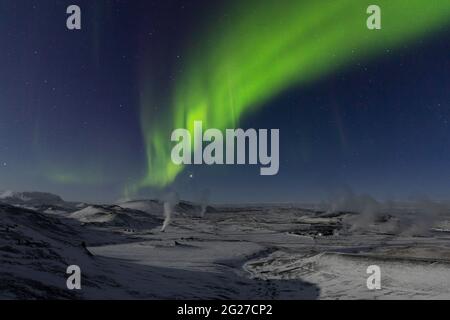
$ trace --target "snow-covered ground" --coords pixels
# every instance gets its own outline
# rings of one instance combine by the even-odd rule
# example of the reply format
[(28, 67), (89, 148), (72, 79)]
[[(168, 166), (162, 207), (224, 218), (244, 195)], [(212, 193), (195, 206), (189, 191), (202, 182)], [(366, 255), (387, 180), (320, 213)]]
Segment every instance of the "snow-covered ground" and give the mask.
[[(450, 298), (450, 235), (448, 231), (449, 220), (443, 214), (423, 233), (406, 231), (412, 228), (400, 228), (408, 215), (384, 215), (362, 227), (361, 216), (358, 212), (325, 212), (294, 206), (222, 206), (208, 207), (205, 216), (201, 217), (203, 206), (181, 201), (176, 207), (169, 226), (162, 232), (164, 205), (158, 201), (146, 200), (121, 203), (114, 205), (99, 205), (67, 202), (54, 195), (36, 193), (3, 193), (0, 200), (0, 298), (7, 299), (23, 298), (138, 299), (343, 299), (413, 299)], [(82, 291), (71, 291), (66, 288), (66, 267), (73, 264), (80, 266), (82, 273)], [(367, 269), (371, 264), (381, 267), (381, 290), (369, 290), (366, 285)]]

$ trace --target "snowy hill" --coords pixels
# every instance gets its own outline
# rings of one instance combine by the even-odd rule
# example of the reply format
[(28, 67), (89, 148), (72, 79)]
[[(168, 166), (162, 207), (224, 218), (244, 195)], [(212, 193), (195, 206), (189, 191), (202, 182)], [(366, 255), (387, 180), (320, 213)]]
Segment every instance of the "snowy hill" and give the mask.
[(130, 201), (122, 202), (118, 204), (120, 207), (134, 210), (138, 210), (152, 215), (161, 216), (163, 211), (163, 203), (159, 201), (155, 200), (133, 200), (135, 201)]
[(0, 297), (10, 299), (34, 299), (77, 298), (81, 297), (79, 293), (67, 290), (65, 286), (66, 268), (73, 264), (85, 266), (86, 273), (85, 290), (91, 294), (101, 296), (98, 288), (102, 282), (107, 286), (114, 282), (111, 278), (107, 281), (100, 281), (96, 280), (98, 275), (103, 275), (103, 271), (86, 249), (81, 246), (81, 239), (79, 235), (79, 230), (74, 229), (55, 217), (49, 217), (37, 212), (0, 203)]
[[(164, 203), (162, 201), (154, 200), (136, 200), (134, 201), (129, 201), (117, 204), (121, 207), (126, 208), (142, 211), (152, 215), (162, 216), (164, 210), (163, 207)], [(176, 205), (174, 210), (176, 214), (191, 216), (198, 216), (202, 214), (203, 209), (202, 205), (201, 205), (186, 201), (181, 201)], [(211, 206), (206, 206), (206, 213), (212, 213), (217, 211)]]
[(77, 220), (85, 224), (91, 224), (100, 226), (104, 226), (137, 229), (151, 229), (161, 225), (162, 224), (162, 220), (155, 217), (142, 211), (126, 208), (116, 205), (92, 205), (80, 210), (72, 213), (69, 217)]

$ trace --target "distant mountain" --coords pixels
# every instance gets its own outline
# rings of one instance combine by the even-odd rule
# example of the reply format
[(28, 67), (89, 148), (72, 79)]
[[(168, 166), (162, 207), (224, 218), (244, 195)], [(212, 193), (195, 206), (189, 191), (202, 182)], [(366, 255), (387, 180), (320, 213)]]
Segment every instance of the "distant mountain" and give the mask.
[(0, 193), (0, 201), (11, 204), (46, 204), (50, 205), (54, 204), (56, 205), (66, 203), (60, 196), (49, 193), (41, 192), (20, 192), (8, 191), (4, 191)]
[(64, 200), (59, 196), (51, 193), (41, 192), (24, 192), (4, 191), (0, 191), (0, 203), (8, 204), (10, 205), (24, 207), (37, 210), (42, 212), (48, 210), (52, 211), (69, 212), (83, 208), (87, 206), (86, 204), (75, 202), (69, 202)]

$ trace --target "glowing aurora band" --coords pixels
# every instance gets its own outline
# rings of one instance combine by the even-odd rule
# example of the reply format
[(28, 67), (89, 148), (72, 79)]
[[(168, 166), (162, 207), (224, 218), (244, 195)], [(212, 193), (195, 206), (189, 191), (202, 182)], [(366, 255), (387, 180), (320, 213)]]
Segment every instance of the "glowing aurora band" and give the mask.
[[(234, 128), (241, 117), (261, 107), (271, 99), (289, 88), (311, 82), (351, 63), (409, 42), (444, 27), (450, 19), (450, 0), (378, 0), (374, 1), (356, 0), (313, 0), (309, 1), (295, 0), (240, 0), (219, 9), (221, 15), (212, 17), (202, 33), (197, 34), (185, 55), (187, 62), (173, 89), (171, 105), (165, 119), (151, 119), (148, 108), (153, 102), (150, 94), (142, 96), (142, 127), (146, 145), (148, 164), (146, 176), (134, 186), (135, 190), (142, 187), (164, 187), (172, 182), (183, 167), (172, 164), (170, 156), (171, 149), (170, 134), (176, 128), (188, 128), (192, 134), (194, 120), (202, 120), (204, 128)], [(369, 15), (365, 12), (370, 4), (380, 5), (382, 15), (382, 30), (368, 30), (366, 22)], [(150, 92), (152, 88), (144, 87), (142, 92)]]

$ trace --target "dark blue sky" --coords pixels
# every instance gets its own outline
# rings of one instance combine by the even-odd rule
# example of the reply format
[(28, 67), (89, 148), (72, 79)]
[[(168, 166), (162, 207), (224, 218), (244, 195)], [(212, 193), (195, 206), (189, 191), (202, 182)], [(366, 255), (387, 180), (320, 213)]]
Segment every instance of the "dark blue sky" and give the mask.
[[(0, 2), (0, 36), (2, 43), (0, 54), (0, 189), (52, 191), (68, 199), (110, 201), (121, 198), (124, 186), (144, 175), (145, 157), (139, 119), (139, 67), (157, 63), (162, 85), (171, 82), (177, 67), (169, 61), (180, 55), (180, 47), (186, 35), (194, 29), (195, 21), (212, 9), (211, 1), (76, 1), (83, 9), (83, 31), (69, 33), (65, 27), (65, 8), (74, 1), (30, 0), (5, 1)], [(369, 61), (355, 61), (345, 69), (304, 87), (293, 89), (274, 99), (259, 112), (247, 117), (240, 125), (244, 128), (280, 128), (280, 173), (273, 177), (260, 177), (259, 166), (188, 167), (177, 179), (172, 187), (184, 196), (195, 200), (204, 189), (210, 189), (213, 200), (234, 202), (301, 201), (320, 200), (339, 188), (348, 187), (359, 193), (369, 193), (380, 198), (406, 198), (411, 195), (423, 194), (440, 199), (450, 199), (450, 31), (445, 31), (394, 51), (389, 50)]]

